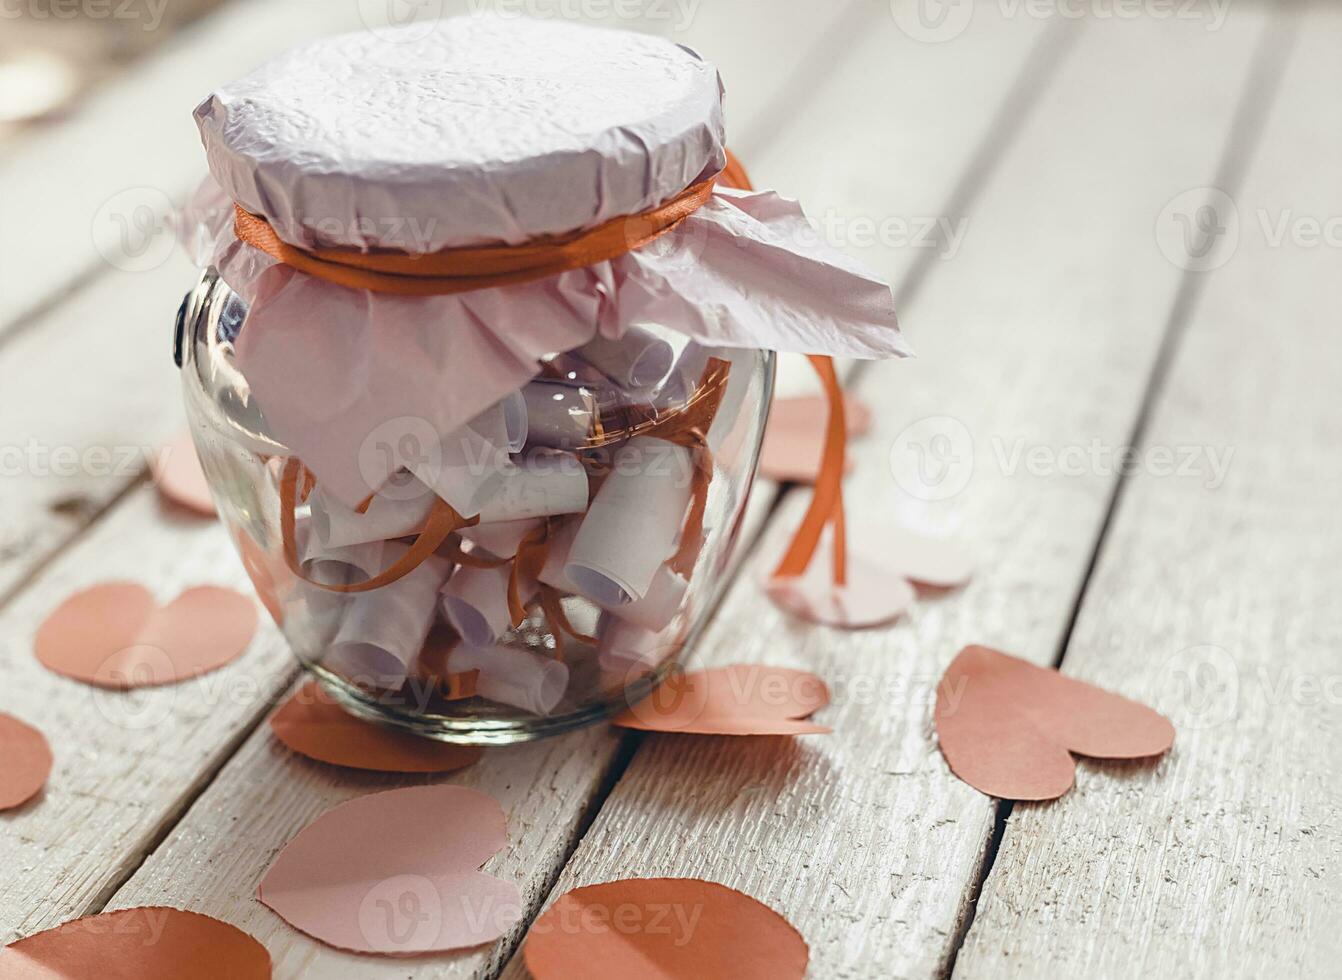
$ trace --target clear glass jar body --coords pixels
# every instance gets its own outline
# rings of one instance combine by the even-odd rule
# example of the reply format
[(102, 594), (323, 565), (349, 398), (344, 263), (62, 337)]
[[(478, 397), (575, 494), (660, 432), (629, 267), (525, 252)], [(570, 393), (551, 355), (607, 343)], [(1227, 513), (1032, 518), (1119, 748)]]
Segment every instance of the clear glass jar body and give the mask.
[[(532, 422), (526, 444), (505, 466), (581, 468), (591, 490), (586, 509), (516, 521), (487, 521), (506, 485), (492, 482), (477, 524), (461, 529), (405, 578), (365, 591), (341, 591), (381, 577), (413, 547), (420, 528), (399, 527), (368, 562), (344, 564), (352, 548), (319, 546), (336, 540), (335, 521), (292, 452), (275, 440), (234, 359), (233, 341), (245, 327), (246, 306), (211, 269), (182, 305), (176, 349), (194, 441), (219, 512), (262, 599), (300, 661), (334, 697), (356, 714), (442, 741), (499, 744), (535, 739), (599, 720), (641, 699), (673, 668), (693, 643), (719, 594), (753, 479), (773, 387), (773, 353), (700, 348), (676, 332), (650, 326), (669, 372), (653, 367), (662, 380), (633, 390), (571, 354), (555, 357), (525, 399)], [(639, 569), (607, 576), (563, 557), (581, 535), (589, 552), (603, 534), (613, 563), (630, 562)], [(576, 418), (590, 421), (581, 443), (556, 431)], [(709, 417), (700, 412), (710, 376), (718, 380)], [(396, 497), (395, 480), (378, 494)], [(552, 401), (562, 410), (547, 422)], [(283, 514), (293, 514), (287, 536)]]

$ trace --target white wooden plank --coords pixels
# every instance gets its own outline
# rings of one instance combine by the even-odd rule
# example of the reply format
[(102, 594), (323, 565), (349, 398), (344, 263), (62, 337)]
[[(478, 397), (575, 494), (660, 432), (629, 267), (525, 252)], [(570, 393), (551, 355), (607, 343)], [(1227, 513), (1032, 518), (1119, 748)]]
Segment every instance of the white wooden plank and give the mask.
[[(1342, 547), (1336, 488), (1342, 480), (1335, 395), (1342, 385), (1342, 343), (1335, 316), (1342, 302), (1342, 194), (1334, 164), (1342, 153), (1342, 105), (1322, 95), (1342, 88), (1342, 18), (1336, 8), (1317, 8), (1305, 22), (1261, 140), (1243, 150), (1250, 163), (1246, 184), (1236, 192), (1238, 247), (1223, 267), (1209, 273), (1140, 448), (1194, 460), (1186, 473), (1172, 476), (1156, 454), (1129, 479), (1062, 663), (1065, 672), (1155, 703), (1171, 714), (1178, 731), (1174, 750), (1157, 766), (1082, 764), (1076, 790), (1054, 805), (1015, 807), (957, 969), (965, 977), (1102, 976), (1336, 976), (1342, 947), (1337, 910), (1342, 904), (1342, 740), (1338, 723), (1342, 689), (1339, 551)], [(1152, 224), (1165, 202), (1152, 197), (1135, 205)], [(1332, 245), (1311, 236), (1311, 223), (1333, 221)], [(1212, 455), (1229, 461), (1221, 482)]]
[[(967, 534), (981, 555), (980, 575), (964, 592), (920, 601), (908, 619), (890, 628), (847, 633), (806, 626), (775, 611), (755, 584), (801, 510), (802, 499), (787, 500), (698, 650), (699, 665), (756, 661), (814, 669), (835, 686), (835, 703), (819, 717), (836, 732), (793, 742), (650, 736), (643, 741), (553, 891), (629, 876), (692, 875), (720, 881), (756, 896), (789, 917), (811, 944), (812, 975), (827, 977), (927, 976), (946, 969), (994, 822), (995, 803), (950, 776), (931, 736), (930, 699), (943, 668), (962, 644), (983, 640), (1048, 663), (1061, 642), (1115, 482), (1102, 472), (1040, 480), (1004, 469), (995, 451), (1021, 438), (1050, 446), (1119, 442), (1132, 424), (1181, 276), (1150, 248), (1150, 219), (1132, 201), (1159, 200), (1211, 178), (1262, 20), (1243, 15), (1214, 36), (1198, 27), (1155, 23), (1091, 24), (990, 180), (956, 261), (933, 268), (905, 317), (923, 357), (917, 362), (869, 370), (857, 386), (875, 409), (876, 431), (854, 449), (859, 464), (850, 484), (853, 534), (860, 534), (864, 517), (892, 516)], [(926, 503), (893, 481), (889, 461), (928, 437), (918, 419), (944, 412), (952, 442), (945, 500)], [(871, 207), (900, 204), (877, 193)], [(519, 957), (503, 975), (523, 976)], [(993, 14), (980, 6), (976, 26)]]
[(41, 797), (0, 820), (0, 942), (7, 942), (98, 907), (139, 862), (205, 780), (233, 752), (234, 742), (291, 678), (290, 654), (268, 621), (243, 659), (222, 670), (189, 683), (130, 693), (98, 690), (50, 673), (33, 657), (32, 638), (39, 624), (57, 603), (79, 588), (112, 578), (145, 582), (164, 603), (194, 584), (224, 584), (250, 592), (251, 588), (220, 525), (161, 515), (155, 493), (142, 487), (76, 547), (63, 554), (38, 581), (0, 612), (0, 707), (39, 728), (51, 742), (56, 766)]
[[(112, 901), (117, 906), (161, 901), (200, 910), (238, 924), (265, 942), (276, 959), (276, 977), (399, 976), (456, 977), (493, 975), (515, 946), (515, 935), (488, 949), (460, 957), (407, 962), (353, 957), (320, 947), (283, 924), (249, 897), (275, 852), (301, 827), (335, 802), (389, 783), (372, 777), (356, 778), (294, 759), (274, 748), (265, 729), (253, 736), (160, 847)], [(452, 777), (481, 787), (501, 798), (510, 815), (510, 849), (486, 866), (489, 871), (517, 879), (531, 910), (540, 902), (582, 827), (588, 809), (600, 800), (602, 778), (613, 762), (619, 739), (598, 728), (550, 743), (492, 752), (477, 769)], [(1005, 89), (1027, 59), (1039, 30), (1032, 24), (1006, 25), (988, 50), (967, 48), (951, 58), (921, 49), (909, 50), (911, 63), (887, 64), (883, 58), (867, 67), (893, 84), (915, 77), (955, 92), (951, 127), (940, 119), (923, 132), (897, 125), (906, 146), (937, 138), (942, 154), (929, 158), (907, 184), (930, 198), (949, 186), (993, 114), (996, 104), (984, 102), (976, 89), (950, 81), (969, 72), (984, 86)], [(799, 105), (799, 115), (821, 139), (847, 124), (859, 110), (845, 87), (816, 84), (810, 97), (829, 106), (831, 122)], [(738, 46), (754, 46), (752, 29), (739, 25), (729, 32), (716, 26), (714, 45), (703, 45), (710, 57), (730, 66)], [(811, 6), (773, 4), (773, 17), (790, 17), (793, 29), (778, 36), (810, 37), (796, 25), (813, 23)], [(764, 146), (752, 161), (762, 176), (785, 172), (785, 163)], [(863, 37), (885, 24), (883, 11), (865, 7), (873, 21), (856, 26)], [(879, 47), (849, 43), (849, 58), (883, 54)], [(754, 502), (757, 515), (768, 505), (763, 495)]]

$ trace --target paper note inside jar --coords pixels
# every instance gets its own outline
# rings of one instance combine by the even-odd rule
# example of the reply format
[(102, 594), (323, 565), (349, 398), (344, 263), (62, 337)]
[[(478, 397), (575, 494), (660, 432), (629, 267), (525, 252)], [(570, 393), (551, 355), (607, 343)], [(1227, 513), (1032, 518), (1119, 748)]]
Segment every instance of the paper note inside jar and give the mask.
[[(512, 627), (508, 595), (511, 566), (503, 565), (495, 568), (479, 568), (464, 566), (457, 569), (442, 588), (442, 603), (444, 614), (468, 645), (485, 646), (496, 641)], [(535, 594), (535, 583), (521, 583), (521, 599), (524, 605)]]
[(479, 670), (475, 693), (487, 699), (542, 715), (550, 714), (560, 702), (568, 686), (569, 670), (565, 664), (553, 659), (506, 647), (475, 647), (464, 645), (453, 650), (449, 659), (450, 669), (455, 672)]
[(604, 606), (618, 606), (645, 598), (662, 565), (674, 553), (691, 497), (693, 470), (690, 450), (655, 437), (639, 437), (629, 440), (615, 452), (612, 470), (596, 495), (574, 539), (564, 571), (567, 578), (585, 595)]
[[(353, 681), (385, 689), (398, 689), (408, 677), (409, 666), (421, 650), (436, 614), (439, 592), (451, 569), (450, 563), (433, 555), (409, 574), (378, 589), (353, 595), (346, 602), (334, 640), (323, 660), (323, 665)], [(383, 553), (384, 560), (393, 563), (401, 559), (410, 549), (400, 542), (386, 542)]]

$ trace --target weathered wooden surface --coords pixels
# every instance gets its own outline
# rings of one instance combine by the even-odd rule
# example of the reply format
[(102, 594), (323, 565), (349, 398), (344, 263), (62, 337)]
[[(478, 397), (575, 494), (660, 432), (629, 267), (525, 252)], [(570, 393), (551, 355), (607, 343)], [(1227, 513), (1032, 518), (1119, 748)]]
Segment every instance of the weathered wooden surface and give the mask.
[[(982, 559), (978, 579), (962, 593), (923, 599), (904, 623), (856, 635), (809, 628), (775, 612), (754, 583), (805, 503), (795, 492), (771, 515), (771, 486), (754, 500), (749, 529), (765, 531), (697, 654), (699, 663), (755, 660), (812, 667), (834, 683), (833, 736), (786, 742), (620, 736), (599, 728), (543, 744), (491, 751), (483, 764), (452, 778), (497, 796), (509, 814), (510, 845), (487, 868), (519, 882), (531, 913), (568, 886), (638, 874), (701, 875), (743, 888), (788, 914), (812, 944), (814, 977), (1069, 972), (1109, 976), (1327, 972), (1339, 952), (1327, 915), (1339, 898), (1337, 618), (1329, 618), (1339, 528), (1331, 504), (1338, 473), (1328, 398), (1339, 380), (1329, 318), (1337, 310), (1337, 244), (1271, 246), (1257, 211), (1325, 222), (1338, 216), (1336, 91), (1338, 15), (1315, 11), (1289, 60), (1266, 7), (1193, 8), (1193, 16), (1063, 16), (1020, 5), (978, 5), (962, 34), (921, 41), (904, 4), (709, 1), (620, 26), (659, 31), (701, 48), (727, 75), (733, 141), (759, 180), (802, 198), (826, 235), (894, 280), (920, 361), (865, 369), (858, 386), (878, 414), (848, 492), (855, 521), (872, 513), (967, 536)], [(179, 687), (129, 696), (95, 692), (47, 674), (30, 657), (33, 627), (76, 586), (114, 576), (139, 579), (167, 598), (196, 581), (244, 583), (222, 531), (162, 510), (135, 463), (105, 472), (101, 455), (152, 450), (180, 424), (166, 340), (172, 311), (191, 276), (177, 256), (138, 272), (103, 257), (105, 203), (131, 187), (177, 202), (202, 168), (187, 109), (209, 85), (304, 35), (357, 27), (371, 4), (243, 0), (193, 29), (54, 130), (31, 138), (0, 163), (8, 219), (0, 228), (0, 449), (20, 448), (20, 471), (0, 477), (0, 707), (38, 724), (53, 740), (58, 766), (40, 804), (0, 817), (0, 939), (108, 906), (178, 904), (240, 924), (272, 949), (278, 977), (516, 977), (519, 934), (469, 955), (408, 961), (349, 957), (306, 940), (251, 897), (274, 852), (330, 805), (407, 779), (345, 772), (294, 758), (256, 727), (294, 672), (272, 628), (229, 670)], [(985, 641), (1068, 670), (1165, 706), (1181, 728), (1175, 753), (1157, 768), (1083, 765), (1077, 791), (1056, 805), (1014, 808), (999, 853), (991, 842), (1002, 807), (949, 777), (930, 733), (930, 692), (947, 660), (968, 641)], [(1239, 201), (1241, 245), (1227, 266), (1200, 279), (1165, 259), (1154, 229), (1162, 208), (1188, 190), (1237, 180), (1252, 158)], [(1137, 432), (1145, 445), (1235, 450), (1223, 485), (1117, 473), (1092, 453), (1119, 450)], [(1286, 83), (1265, 133), (1251, 104), (1266, 101), (1283, 59)], [(62, 476), (33, 462), (36, 454), (69, 447), (80, 461)], [(938, 483), (914, 482), (917, 446)], [(105, 167), (87, 168), (82, 151), (105, 146)], [(1168, 701), (1192, 683), (1194, 701)]]
[[(1174, 750), (1157, 766), (1083, 764), (1076, 791), (1055, 804), (1015, 807), (956, 972), (966, 977), (1103, 976), (1336, 976), (1342, 947), (1338, 910), (1342, 905), (1342, 725), (1342, 619), (1336, 597), (1342, 591), (1338, 390), (1342, 385), (1342, 337), (1335, 328), (1342, 301), (1342, 188), (1330, 163), (1342, 156), (1342, 105), (1313, 95), (1342, 88), (1342, 15), (1320, 7), (1305, 20), (1275, 101), (1267, 84), (1259, 94), (1272, 108), (1242, 185), (1219, 183), (1237, 209), (1220, 208), (1227, 260), (1202, 276), (1166, 380), (1156, 392), (1149, 425), (1138, 444), (1145, 461), (1127, 482), (1061, 667), (1068, 673), (1158, 704), (1179, 729)], [(1333, 244), (1311, 236), (1311, 222), (1334, 222)], [(1140, 206), (1152, 222), (1166, 201), (1151, 197)]]

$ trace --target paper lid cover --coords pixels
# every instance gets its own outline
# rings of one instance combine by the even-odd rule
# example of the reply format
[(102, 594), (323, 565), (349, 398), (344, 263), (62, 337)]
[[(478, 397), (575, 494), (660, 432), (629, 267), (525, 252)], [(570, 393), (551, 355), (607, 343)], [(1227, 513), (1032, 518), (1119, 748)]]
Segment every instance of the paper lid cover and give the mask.
[(212, 173), (225, 192), (245, 208), (268, 219), (282, 239), (298, 245), (396, 248), (417, 253), (495, 241), (517, 244), (541, 235), (566, 233), (655, 207), (725, 163), (720, 80), (715, 69), (691, 50), (657, 37), (561, 23), (482, 15), (444, 20), (426, 34), (422, 24), (332, 37), (293, 50), (210, 95), (195, 111)]

